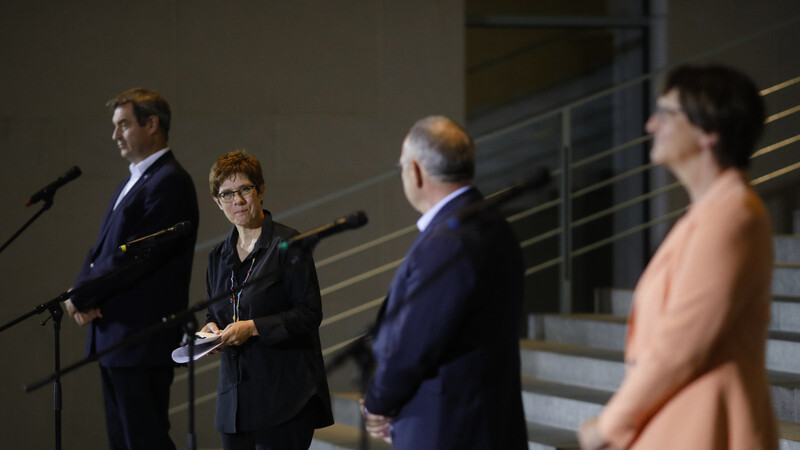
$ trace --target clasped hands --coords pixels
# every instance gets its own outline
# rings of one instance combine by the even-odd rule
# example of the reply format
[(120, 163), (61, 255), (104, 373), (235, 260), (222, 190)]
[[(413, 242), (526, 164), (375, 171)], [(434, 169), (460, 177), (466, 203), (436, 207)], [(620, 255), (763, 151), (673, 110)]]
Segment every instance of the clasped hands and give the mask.
[(209, 322), (202, 328), (201, 332), (216, 334), (220, 336), (221, 345), (211, 352), (214, 353), (222, 353), (221, 348), (231, 345), (239, 346), (244, 344), (250, 337), (257, 336), (258, 332), (253, 320), (247, 320), (243, 321), (239, 321), (228, 324), (223, 330), (220, 330), (217, 324), (213, 322)]
[(83, 312), (79, 311), (72, 302), (70, 298), (63, 302), (69, 314), (73, 318), (79, 326), (85, 325), (91, 322), (96, 318), (103, 318), (102, 314), (99, 308), (95, 308), (89, 309)]
[(381, 439), (390, 444), (392, 443), (391, 433), (392, 419), (388, 417), (376, 414), (369, 413), (365, 406), (363, 397), (360, 401), (361, 411), (364, 418), (365, 427), (370, 436)]

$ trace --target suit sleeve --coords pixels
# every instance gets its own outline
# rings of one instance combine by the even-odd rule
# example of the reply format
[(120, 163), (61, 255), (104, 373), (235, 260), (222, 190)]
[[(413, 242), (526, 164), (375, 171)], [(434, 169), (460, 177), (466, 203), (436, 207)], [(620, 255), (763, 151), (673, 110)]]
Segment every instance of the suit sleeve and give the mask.
[[(629, 446), (647, 422), (668, 399), (690, 382), (708, 362), (715, 346), (729, 331), (732, 323), (740, 315), (745, 303), (756, 294), (762, 280), (759, 275), (765, 271), (759, 265), (769, 266), (769, 257), (765, 257), (763, 246), (766, 220), (751, 208), (740, 205), (722, 205), (714, 211), (708, 211), (688, 226), (687, 241), (680, 243), (668, 292), (664, 301), (663, 315), (658, 321), (651, 345), (639, 354), (634, 364), (629, 370), (619, 390), (612, 398), (599, 418), (599, 428), (602, 435), (615, 446), (625, 448)], [(660, 301), (656, 298), (643, 301)]]
[(376, 357), (378, 361), (377, 369), (367, 389), (366, 406), (371, 413), (392, 416), (411, 398), (426, 378), (432, 375), (441, 362), (443, 353), (450, 343), (454, 333), (469, 307), (468, 303), (475, 284), (475, 275), (473, 266), (464, 247), (464, 242), (455, 235), (447, 233), (434, 236), (411, 255), (406, 273), (397, 274), (404, 278), (398, 281), (405, 284), (406, 294), (403, 298), (391, 300), (402, 302), (397, 308), (390, 308), (395, 317), (385, 317), (375, 345)]
[(127, 266), (133, 262), (133, 255), (120, 251), (118, 246), (132, 240), (157, 232), (185, 220), (191, 221), (193, 229), (197, 229), (197, 202), (193, 184), (186, 174), (172, 172), (165, 176), (156, 175), (134, 192), (130, 193), (132, 197), (123, 209), (115, 212), (121, 216), (117, 222), (121, 225), (114, 232), (109, 232), (100, 255), (95, 261), (94, 275), (90, 280), (80, 276), (78, 286), (103, 276), (104, 281), (87, 288), (82, 294), (73, 296), (72, 300), (78, 309), (83, 310), (94, 305), (115, 292), (126, 289), (151, 272), (186, 250), (186, 246), (193, 246), (192, 239), (188, 236), (169, 241), (151, 250), (148, 256), (143, 263), (134, 265), (118, 273), (112, 271)]

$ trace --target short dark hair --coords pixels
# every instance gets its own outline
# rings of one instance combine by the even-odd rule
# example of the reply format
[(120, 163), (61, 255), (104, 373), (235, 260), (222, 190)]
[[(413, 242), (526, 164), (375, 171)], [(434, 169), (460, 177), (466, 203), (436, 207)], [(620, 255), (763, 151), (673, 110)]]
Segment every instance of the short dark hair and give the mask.
[(155, 115), (158, 119), (160, 128), (164, 131), (165, 137), (168, 140), (170, 125), (171, 113), (169, 105), (165, 99), (157, 92), (142, 88), (134, 88), (124, 92), (109, 100), (106, 104), (107, 107), (114, 109), (125, 104), (131, 103), (134, 115), (135, 115), (140, 126), (144, 126), (149, 117)]
[(419, 162), (431, 175), (444, 182), (459, 182), (472, 180), (475, 172), (475, 155), (473, 141), (462, 127), (446, 117), (442, 116), (430, 116), (416, 122), (412, 127), (406, 138), (413, 155)]
[(714, 155), (717, 162), (722, 168), (733, 167), (743, 169), (748, 167), (751, 155), (764, 128), (765, 110), (763, 100), (753, 81), (745, 74), (735, 69), (719, 65), (680, 65), (669, 72), (660, 91), (661, 96), (674, 89), (677, 90), (681, 107), (690, 122), (707, 132), (716, 132), (719, 136), (719, 141), (714, 149)]
[(265, 183), (261, 166), (257, 158), (244, 150), (237, 150), (222, 155), (217, 160), (212, 167), (209, 176), (209, 182), (211, 194), (215, 198), (219, 193), (219, 188), (224, 181), (238, 174), (244, 175), (257, 187), (257, 191), (261, 193)]

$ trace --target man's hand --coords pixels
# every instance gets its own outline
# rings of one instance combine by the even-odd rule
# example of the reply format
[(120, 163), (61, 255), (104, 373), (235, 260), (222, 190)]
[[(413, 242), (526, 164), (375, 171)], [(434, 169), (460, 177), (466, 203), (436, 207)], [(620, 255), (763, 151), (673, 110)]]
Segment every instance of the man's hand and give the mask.
[(103, 318), (102, 314), (99, 308), (90, 309), (84, 312), (79, 311), (74, 305), (71, 301), (71, 299), (67, 299), (69, 300), (64, 301), (67, 311), (73, 318), (79, 326), (85, 325), (91, 322), (96, 318)]
[(366, 430), (372, 437), (379, 438), (390, 444), (392, 443), (391, 430), (392, 420), (388, 417), (376, 414), (369, 413), (366, 409), (363, 397), (360, 401), (362, 414), (364, 417)]

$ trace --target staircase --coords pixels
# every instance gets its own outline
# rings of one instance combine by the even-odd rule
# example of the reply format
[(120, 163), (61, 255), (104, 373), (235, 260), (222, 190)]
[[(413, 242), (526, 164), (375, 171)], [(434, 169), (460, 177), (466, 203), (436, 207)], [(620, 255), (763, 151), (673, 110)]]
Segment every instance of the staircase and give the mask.
[[(582, 422), (599, 414), (624, 377), (623, 355), (627, 316), (632, 300), (632, 289), (611, 288), (597, 294), (600, 314), (534, 315), (530, 317), (529, 338), (521, 341), (522, 395), (527, 424), (530, 449), (578, 449), (576, 431)], [(773, 300), (766, 362), (770, 379), (772, 400), (779, 426), (780, 448), (784, 450), (800, 450), (800, 236), (776, 236), (774, 242), (776, 258), (772, 286)], [(337, 425), (317, 431), (311, 448), (317, 450), (358, 449), (360, 415), (357, 394), (334, 394), (334, 413)], [(371, 449), (387, 449), (392, 447), (378, 440), (369, 439)]]
[[(632, 291), (625, 289), (609, 289), (597, 295), (601, 314), (581, 315), (539, 315), (531, 318), (530, 339), (522, 342), (522, 359), (526, 418), (530, 421), (570, 431), (571, 438), (556, 443), (542, 442), (534, 435), (528, 437), (538, 443), (530, 448), (578, 448), (574, 432), (581, 422), (598, 414), (601, 408), (621, 382), (624, 375), (623, 353), (627, 315), (632, 299)], [(769, 372), (773, 405), (779, 425), (780, 449), (800, 449), (800, 236), (777, 236), (775, 240), (776, 257), (772, 288), (773, 298), (766, 364)]]
[[(650, 93), (662, 71), (652, 72), (604, 89), (612, 74), (602, 71), (563, 87), (565, 92), (549, 92), (508, 109), (489, 112), (467, 126), (474, 138), (479, 163), (475, 183), (485, 194), (493, 194), (541, 166), (550, 169), (554, 191), (524, 196), (506, 205), (507, 219), (517, 232), (526, 260), (526, 312), (529, 316), (527, 338), (521, 341), (523, 396), (531, 449), (577, 448), (575, 430), (583, 421), (598, 414), (624, 377), (623, 352), (627, 314), (631, 299), (631, 290), (609, 289), (596, 293), (595, 286), (629, 285), (638, 278), (646, 258), (669, 227), (685, 210), (680, 185), (662, 169), (643, 161), (651, 139), (627, 115), (647, 117), (629, 98), (632, 91)], [(388, 171), (275, 216), (279, 221), (316, 223), (328, 211), (340, 211), (355, 204), (369, 212), (372, 224), (362, 232), (346, 235), (318, 249), (315, 258), (323, 299), (324, 319), (319, 329), (324, 355), (328, 363), (371, 325), (394, 272), (417, 233), (414, 223), (401, 220), (396, 210), (387, 210), (371, 192), (382, 189), (401, 195), (395, 171)], [(780, 236), (775, 239), (774, 297), (767, 363), (772, 384), (773, 401), (780, 424), (781, 449), (800, 449), (800, 271), (800, 236)], [(796, 187), (800, 181), (800, 77), (796, 72), (773, 75), (762, 91), (769, 113), (764, 139), (752, 159), (751, 182), (765, 199), (776, 229), (789, 232), (784, 219), (796, 208)], [(312, 449), (359, 449), (360, 413), (352, 377), (356, 370), (351, 362), (328, 373), (336, 425), (316, 431)], [(200, 363), (196, 376), (200, 387), (195, 402), (199, 414), (212, 418), (218, 361)], [(779, 27), (763, 30), (702, 56), (711, 59), (721, 52), (757, 52), (763, 36), (788, 27), (789, 21)], [(184, 399), (174, 399), (170, 414), (174, 424), (184, 422), (188, 404)], [(369, 439), (370, 449), (392, 448), (380, 440)], [(212, 429), (201, 441), (219, 439)], [(176, 375), (175, 384), (186, 382), (186, 373)], [(567, 314), (576, 311), (594, 311), (598, 314)], [(570, 92), (581, 98), (564, 97)]]

